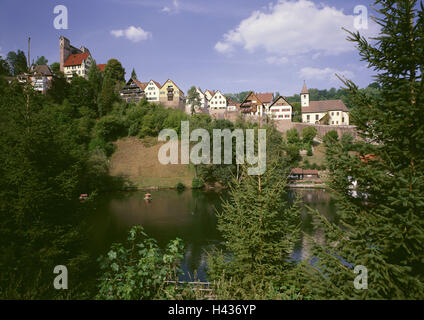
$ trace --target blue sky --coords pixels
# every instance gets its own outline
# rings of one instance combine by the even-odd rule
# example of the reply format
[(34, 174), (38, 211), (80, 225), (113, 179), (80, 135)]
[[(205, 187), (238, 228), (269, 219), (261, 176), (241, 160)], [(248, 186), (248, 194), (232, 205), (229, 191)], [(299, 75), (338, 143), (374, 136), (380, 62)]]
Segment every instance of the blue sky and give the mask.
[[(368, 70), (351, 43), (345, 40), (346, 34), (340, 30), (342, 26), (354, 31), (354, 7), (360, 5), (370, 6), (371, 1), (337, 0), (267, 0), (107, 0), (82, 0), (39, 1), (3, 0), (0, 12), (0, 55), (5, 55), (8, 51), (20, 49), (26, 52), (28, 35), (31, 37), (31, 58), (43, 55), (51, 62), (59, 61), (59, 37), (64, 34), (76, 48), (84, 45), (89, 48), (97, 64), (106, 63), (109, 58), (117, 58), (125, 66), (128, 78), (134, 66), (140, 81), (155, 80), (163, 84), (170, 77), (186, 92), (191, 85), (199, 86), (203, 89), (219, 90), (225, 93), (253, 90), (260, 92), (279, 92), (284, 95), (291, 95), (300, 92), (304, 79), (308, 86), (322, 89), (341, 86), (341, 82), (334, 77), (335, 72), (346, 76), (362, 87), (372, 82), (373, 70)], [(68, 30), (58, 30), (52, 24), (56, 16), (53, 12), (55, 5), (65, 5), (68, 9)], [(370, 20), (367, 30), (359, 30), (366, 35), (375, 35), (379, 30)]]

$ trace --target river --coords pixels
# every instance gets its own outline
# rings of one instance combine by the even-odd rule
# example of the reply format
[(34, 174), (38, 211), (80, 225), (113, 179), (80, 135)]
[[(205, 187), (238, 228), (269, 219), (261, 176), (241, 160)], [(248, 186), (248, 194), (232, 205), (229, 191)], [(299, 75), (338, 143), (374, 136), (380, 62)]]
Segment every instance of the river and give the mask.
[[(148, 235), (156, 239), (161, 247), (169, 241), (178, 237), (184, 240), (185, 247), (185, 256), (182, 262), (182, 268), (184, 272), (183, 280), (199, 279), (203, 281), (207, 279), (206, 274), (206, 251), (215, 245), (219, 244), (222, 239), (216, 227), (217, 221), (215, 211), (221, 209), (221, 199), (226, 199), (228, 196), (227, 192), (205, 192), (197, 190), (187, 190), (183, 192), (178, 192), (174, 190), (160, 190), (151, 192), (153, 200), (149, 204), (144, 199), (144, 192), (120, 192), (103, 195), (96, 200), (96, 207), (92, 222), (94, 227), (89, 244), (89, 250), (96, 256), (106, 253), (113, 242), (126, 240), (128, 228), (135, 225), (142, 225)], [(336, 209), (329, 193), (322, 189), (291, 189), (288, 195), (289, 199), (294, 199), (297, 194), (303, 202), (301, 211), (302, 231), (310, 235), (319, 241), (324, 241), (324, 236), (321, 230), (313, 230), (312, 222), (313, 218), (305, 204), (331, 220), (336, 217)], [(293, 258), (297, 260), (306, 259), (310, 256), (310, 245), (306, 237), (301, 236), (301, 240), (296, 244)]]

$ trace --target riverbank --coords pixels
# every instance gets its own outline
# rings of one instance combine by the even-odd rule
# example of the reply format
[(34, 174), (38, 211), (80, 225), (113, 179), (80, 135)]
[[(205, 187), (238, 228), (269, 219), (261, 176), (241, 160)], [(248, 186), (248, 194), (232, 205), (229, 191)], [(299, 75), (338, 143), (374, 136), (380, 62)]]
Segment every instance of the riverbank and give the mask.
[(110, 160), (110, 176), (125, 178), (126, 182), (124, 189), (131, 190), (146, 190), (146, 191), (176, 188), (178, 183), (183, 183), (187, 188), (191, 188), (194, 175), (194, 169), (189, 165), (178, 164), (174, 165), (163, 165), (159, 162), (158, 157), (159, 149), (163, 144), (154, 139), (143, 140), (133, 137), (122, 139), (115, 142), (116, 150)]

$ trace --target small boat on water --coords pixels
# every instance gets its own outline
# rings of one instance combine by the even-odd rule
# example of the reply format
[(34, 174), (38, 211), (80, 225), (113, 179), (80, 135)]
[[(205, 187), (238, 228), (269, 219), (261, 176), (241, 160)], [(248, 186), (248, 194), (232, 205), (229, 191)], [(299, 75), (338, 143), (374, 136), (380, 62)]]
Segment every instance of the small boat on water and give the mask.
[(80, 200), (84, 200), (88, 199), (88, 194), (80, 194), (79, 199)]
[(152, 199), (152, 197), (150, 193), (146, 193), (144, 199), (144, 200), (149, 201), (153, 200)]

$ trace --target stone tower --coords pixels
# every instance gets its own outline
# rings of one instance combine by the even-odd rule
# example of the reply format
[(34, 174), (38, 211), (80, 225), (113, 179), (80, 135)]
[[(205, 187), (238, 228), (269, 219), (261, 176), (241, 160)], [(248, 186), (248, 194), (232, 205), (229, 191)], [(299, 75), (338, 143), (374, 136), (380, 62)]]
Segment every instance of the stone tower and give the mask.
[(64, 63), (71, 53), (71, 48), (70, 41), (66, 38), (62, 36), (60, 38), (60, 71), (63, 72), (64, 72)]

